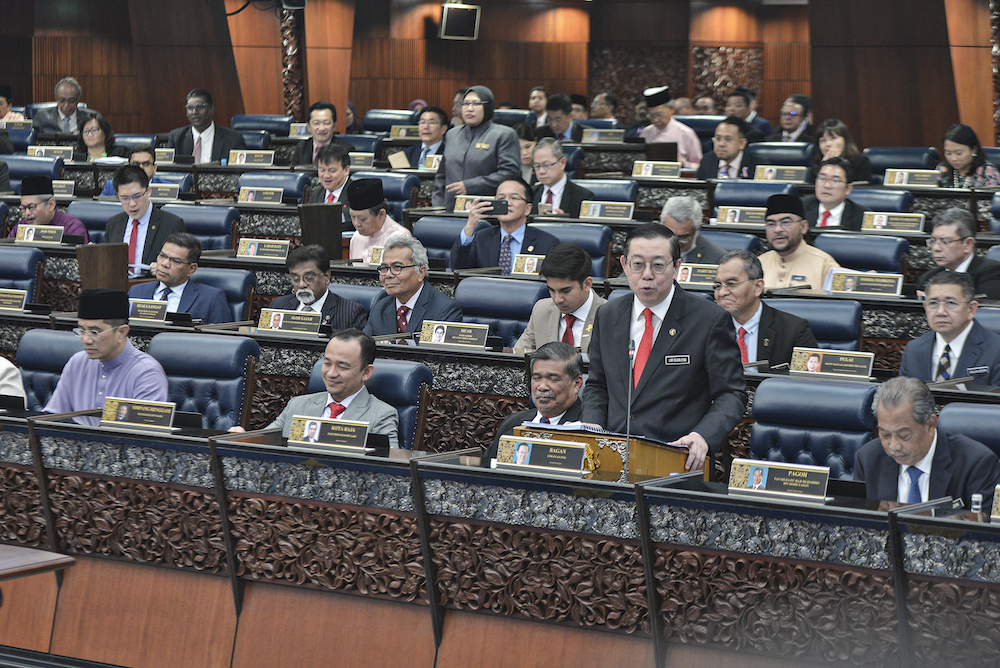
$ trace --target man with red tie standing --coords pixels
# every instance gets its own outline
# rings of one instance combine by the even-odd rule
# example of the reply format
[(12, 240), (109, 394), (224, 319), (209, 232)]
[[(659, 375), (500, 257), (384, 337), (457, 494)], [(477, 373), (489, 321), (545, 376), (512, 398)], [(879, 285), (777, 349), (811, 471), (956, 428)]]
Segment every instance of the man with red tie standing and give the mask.
[[(631, 413), (631, 433), (688, 447), (687, 470), (700, 469), (709, 453), (716, 453), (745, 412), (746, 385), (731, 316), (715, 304), (687, 293), (673, 281), (680, 262), (680, 246), (670, 230), (659, 224), (647, 224), (631, 229), (626, 239), (621, 263), (634, 296), (611, 300), (598, 311), (589, 348), (590, 368), (581, 420), (617, 432), (625, 432), (627, 416)], [(629, 354), (630, 340), (636, 343), (634, 370), (630, 372)], [(628, 406), (628, 383), (632, 383), (631, 402)]]
[(107, 224), (103, 243), (128, 243), (128, 270), (130, 276), (135, 276), (149, 271), (150, 265), (157, 257), (167, 237), (175, 233), (186, 232), (183, 220), (177, 216), (156, 208), (150, 203), (149, 178), (144, 170), (134, 165), (125, 165), (117, 170), (113, 178), (113, 183), (124, 212), (111, 217)]

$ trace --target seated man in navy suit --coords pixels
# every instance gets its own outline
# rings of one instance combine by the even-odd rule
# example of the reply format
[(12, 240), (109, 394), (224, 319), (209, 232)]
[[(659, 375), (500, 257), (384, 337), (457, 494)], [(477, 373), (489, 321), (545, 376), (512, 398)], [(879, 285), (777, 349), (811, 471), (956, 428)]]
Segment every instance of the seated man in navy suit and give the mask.
[(493, 199), (476, 198), (469, 210), (468, 221), (451, 251), (450, 266), (454, 269), (501, 266), (501, 274), (510, 275), (514, 257), (519, 254), (545, 255), (550, 249), (559, 244), (559, 239), (546, 232), (527, 227), (527, 219), (532, 207), (533, 194), (530, 186), (519, 177), (509, 177), (498, 185), (495, 198), (506, 200), (508, 212), (497, 216), (500, 226), (475, 232), (478, 223), (493, 210)]
[(533, 188), (532, 214), (539, 214), (539, 204), (549, 205), (550, 209), (547, 213), (557, 215), (564, 215), (574, 218), (580, 217), (580, 209), (583, 201), (596, 199), (593, 192), (569, 180), (566, 173), (567, 161), (562, 143), (547, 136), (541, 139), (534, 148), (532, 154), (534, 171), (539, 181)]
[(331, 281), (330, 260), (326, 251), (320, 245), (309, 245), (292, 250), (285, 259), (292, 285), (293, 293), (275, 298), (271, 303), (271, 308), (322, 313), (322, 325), (329, 326), (335, 331), (351, 328), (362, 329), (367, 324), (368, 316), (363, 307), (350, 299), (344, 299), (328, 290)]
[(696, 173), (697, 179), (753, 179), (757, 163), (744, 152), (748, 142), (749, 125), (742, 119), (736, 116), (729, 116), (717, 125), (713, 137), (713, 150), (703, 157)]
[(982, 388), (1000, 386), (1000, 336), (986, 329), (973, 319), (979, 305), (974, 299), (975, 290), (973, 279), (969, 274), (947, 270), (935, 275), (927, 282), (924, 309), (931, 331), (909, 342), (904, 350), (898, 375), (918, 378), (927, 382), (974, 376), (972, 385)]
[(247, 149), (243, 135), (236, 131), (215, 124), (213, 119), (215, 110), (211, 94), (206, 90), (195, 88), (187, 94), (185, 109), (190, 125), (174, 129), (169, 134), (167, 147), (174, 148), (177, 156), (193, 156), (195, 163), (218, 162), (223, 159), (228, 159), (230, 150)]
[(446, 112), (439, 107), (429, 106), (422, 111), (418, 125), (418, 132), (422, 143), (407, 148), (404, 152), (412, 167), (420, 167), (424, 165), (427, 156), (442, 154), (444, 149), (444, 139), (449, 127), (449, 118)]
[(173, 233), (165, 240), (155, 262), (151, 263), (151, 274), (158, 280), (135, 284), (129, 291), (129, 297), (135, 299), (155, 299), (168, 302), (167, 311), (171, 313), (187, 313), (206, 324), (232, 322), (232, 315), (224, 292), (217, 288), (188, 280), (196, 272), (202, 249), (198, 239), (189, 233)]
[(372, 306), (364, 333), (375, 336), (420, 332), (424, 320), (454, 322), (462, 322), (463, 312), (456, 302), (425, 282), (428, 265), (427, 252), (421, 243), (412, 237), (393, 237), (385, 244), (378, 270), (380, 280), (385, 290), (376, 299)]

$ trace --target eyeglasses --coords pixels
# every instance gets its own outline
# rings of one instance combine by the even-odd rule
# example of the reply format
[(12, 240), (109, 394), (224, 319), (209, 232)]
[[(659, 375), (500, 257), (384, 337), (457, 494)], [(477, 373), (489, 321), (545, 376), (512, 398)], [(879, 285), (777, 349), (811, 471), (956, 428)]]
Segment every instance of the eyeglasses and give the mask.
[(817, 184), (824, 183), (830, 184), (835, 186), (845, 184), (847, 181), (838, 177), (832, 177), (824, 175), (818, 175), (815, 180)]
[(129, 163), (132, 167), (133, 166), (139, 167), (143, 169), (147, 169), (155, 163), (152, 161), (147, 161), (139, 162), (133, 161)]
[(557, 165), (559, 161), (554, 161), (547, 163), (533, 163), (532, 168), (537, 171), (547, 171)]
[(140, 201), (147, 192), (148, 187), (141, 192), (135, 195), (129, 196), (119, 196), (118, 198), (123, 205), (130, 202), (136, 203)]
[(174, 266), (178, 266), (187, 264), (191, 264), (191, 262), (184, 261), (179, 258), (167, 256), (161, 250), (157, 257), (158, 262), (168, 261)]
[(954, 243), (962, 241), (970, 237), (962, 237), (957, 239), (945, 240), (935, 238), (931, 237), (925, 241), (926, 246), (933, 249), (936, 245), (940, 245), (946, 247)]
[(750, 281), (750, 279), (738, 280), (731, 279), (724, 282), (715, 282), (713, 285), (714, 290), (718, 291), (724, 288), (731, 290), (737, 287), (742, 284)]
[(497, 194), (494, 199), (501, 200), (510, 201), (512, 200), (524, 202), (529, 202), (526, 198), (520, 195), (516, 194)]
[(185, 110), (188, 112), (194, 112), (203, 111), (208, 108), (209, 105), (202, 103), (203, 104), (189, 105), (185, 106)]
[(387, 272), (391, 272), (392, 275), (397, 276), (401, 273), (403, 269), (415, 267), (418, 266), (413, 264), (409, 265), (404, 265), (396, 263), (390, 265), (380, 264), (377, 269), (380, 276), (384, 276)]
[(729, 135), (724, 136), (720, 135), (716, 135), (712, 137), (714, 143), (731, 142), (736, 141), (737, 137)]
[(301, 282), (308, 284), (314, 282), (321, 274), (314, 272), (309, 272), (301, 276), (294, 274), (290, 274), (290, 279), (293, 284), (297, 284)]
[(483, 106), (484, 103), (480, 101), (473, 101), (467, 102), (463, 101), (461, 104), (461, 108), (477, 108)]
[(101, 132), (101, 127), (91, 128), (82, 130), (82, 134), (86, 136), (95, 135)]
[(964, 301), (960, 302), (953, 299), (941, 300), (934, 299), (927, 301), (924, 305), (925, 309), (932, 312), (938, 310), (939, 307), (943, 306), (948, 311), (952, 312), (956, 311), (964, 304), (969, 303)]
[(440, 120), (435, 119), (430, 120), (421, 120), (418, 122), (418, 126), (443, 125)]
[(788, 219), (777, 221), (767, 221), (764, 228), (771, 230), (775, 229), (779, 227), (786, 230), (803, 221), (800, 219), (798, 220)]
[(639, 274), (643, 273), (648, 265), (650, 267), (654, 274), (662, 274), (666, 271), (670, 264), (662, 260), (655, 260), (650, 263), (637, 259), (632, 259), (628, 264), (630, 271), (635, 274)]
[(29, 213), (29, 214), (35, 212), (39, 207), (44, 205), (46, 201), (42, 201), (42, 202), (27, 204), (21, 206), (22, 212)]
[(787, 112), (783, 111), (779, 113), (781, 117), (794, 118), (800, 115), (799, 112), (791, 111), (793, 112)]
[(111, 331), (114, 331), (118, 327), (113, 327), (107, 330), (85, 329), (77, 327), (77, 328), (72, 329), (73, 334), (82, 339), (84, 338), (99, 339), (104, 334)]

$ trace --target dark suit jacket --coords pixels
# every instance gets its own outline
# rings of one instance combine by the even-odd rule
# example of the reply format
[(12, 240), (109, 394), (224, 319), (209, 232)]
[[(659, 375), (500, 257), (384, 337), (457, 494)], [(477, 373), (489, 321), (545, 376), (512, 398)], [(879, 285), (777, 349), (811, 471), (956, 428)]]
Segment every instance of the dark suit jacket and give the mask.
[[(178, 312), (190, 314), (193, 319), (200, 319), (204, 324), (227, 323), (232, 321), (232, 312), (228, 304), (224, 291), (215, 287), (198, 283), (190, 280), (184, 288), (178, 308)], [(129, 297), (137, 299), (155, 299), (154, 295), (160, 284), (159, 280), (153, 280), (133, 285), (129, 290)]]
[[(559, 208), (568, 216), (575, 218), (579, 218), (582, 201), (595, 199), (594, 193), (568, 179), (562, 195), (561, 203)], [(533, 192), (532, 213), (538, 215), (538, 208), (545, 186), (541, 183), (533, 185)]]
[[(967, 272), (974, 280), (976, 294), (983, 294), (992, 299), (1000, 299), (1000, 263), (980, 256), (974, 256), (969, 265)], [(945, 269), (936, 266), (922, 275), (917, 282), (917, 290), (926, 290), (926, 284), (929, 279)]]
[[(987, 367), (988, 373), (975, 375), (976, 381), (970, 384), (980, 388), (1000, 386), (1000, 336), (988, 330), (978, 323), (974, 322), (962, 350), (961, 356), (953, 366), (953, 370), (950, 375), (955, 378), (969, 376), (968, 368)], [(909, 342), (904, 349), (899, 371), (899, 376), (914, 377), (930, 383), (935, 379), (932, 358), (936, 335), (932, 330)]]
[[(314, 147), (313, 139), (311, 137), (307, 139), (299, 142), (296, 146), (293, 154), (292, 165), (309, 164), (313, 164), (312, 158)], [(349, 152), (356, 151), (356, 148), (351, 144), (341, 139), (336, 134), (331, 141), (340, 144)]]
[[(231, 150), (247, 149), (243, 136), (238, 132), (222, 126), (216, 123), (214, 140), (211, 158), (211, 162), (218, 162), (223, 158), (227, 159)], [(177, 155), (184, 156), (193, 156), (194, 144), (192, 127), (189, 125), (170, 131), (167, 147), (175, 149)]]
[[(713, 452), (717, 451), (743, 415), (746, 403), (746, 385), (731, 315), (715, 304), (686, 292), (675, 283), (673, 297), (638, 385), (632, 392), (632, 433), (664, 441), (672, 441), (694, 431), (704, 438)], [(625, 432), (627, 411), (627, 384), (631, 382), (628, 347), (633, 299), (626, 296), (608, 302), (598, 311), (591, 339), (589, 377), (584, 393), (582, 421), (599, 424), (614, 432)]]
[[(546, 137), (555, 137), (555, 134), (548, 123), (534, 130), (536, 139), (540, 139)], [(584, 129), (584, 127), (578, 123), (574, 122), (571, 127), (571, 131), (570, 133), (572, 142), (581, 142)]]
[[(845, 207), (841, 217), (840, 229), (845, 230), (859, 231), (862, 225), (863, 215), (868, 209), (855, 203), (849, 198), (845, 200)], [(810, 226), (814, 228), (818, 225), (819, 217), (819, 202), (813, 194), (803, 198), (803, 203), (806, 216)]]
[[(404, 153), (412, 167), (420, 167), (418, 163), (423, 143), (419, 143), (405, 149)], [(434, 152), (427, 154), (430, 155), (434, 155), (443, 154), (445, 144), (443, 140)]]
[[(60, 123), (60, 119), (57, 106), (39, 110), (32, 119), (32, 128), (41, 134), (48, 134), (65, 133)], [(94, 113), (82, 107), (78, 107), (77, 112), (77, 130), (81, 129), (87, 118)]]
[(0, 192), (6, 192), (11, 190), (9, 175), (9, 168), (7, 164), (0, 159)]
[[(949, 496), (963, 499), (967, 508), (971, 506), (971, 496), (975, 493), (983, 493), (984, 508), (991, 507), (995, 486), (1000, 483), (1000, 461), (992, 451), (984, 445), (965, 436), (937, 428), (937, 444), (931, 467), (928, 500)], [(898, 497), (898, 478), (901, 466), (886, 454), (880, 440), (876, 438), (862, 446), (856, 453), (853, 473), (854, 479), (865, 481), (867, 499), (896, 501)]]
[[(461, 322), (463, 318), (461, 307), (452, 299), (446, 296), (425, 282), (415, 307), (409, 315), (406, 332), (419, 331), (424, 320), (455, 322)], [(396, 334), (396, 311), (395, 298), (382, 291), (374, 303), (363, 331), (372, 336)]]
[[(175, 215), (161, 210), (152, 205), (152, 211), (144, 245), (141, 262), (147, 265), (155, 261), (167, 237), (176, 232), (185, 232), (186, 228), (182, 219)], [(125, 229), (129, 221), (128, 215), (124, 211), (111, 217), (106, 227), (104, 243), (129, 243), (124, 238)]]
[[(499, 440), (501, 436), (512, 433), (514, 428), (526, 421), (532, 420), (537, 412), (536, 408), (523, 411), (519, 411), (510, 415), (501, 422), (490, 447), (483, 457), (482, 465), (488, 467), (491, 459), (495, 459), (497, 455)], [(559, 424), (579, 421), (582, 412), (583, 402), (579, 398), (566, 410)]]
[(750, 123), (751, 132), (755, 137), (754, 139), (750, 139), (750, 135), (748, 133), (748, 140), (753, 141), (763, 141), (766, 137), (772, 133), (773, 129), (769, 121), (759, 114), (758, 113)]
[(0, 129), (0, 154), (13, 154), (14, 152), (13, 146), (6, 129)]
[[(330, 327), (335, 331), (351, 328), (363, 329), (366, 325), (368, 320), (368, 315), (362, 306), (352, 300), (342, 298), (329, 291), (322, 310), (322, 324)], [(300, 303), (293, 293), (275, 298), (271, 303), (271, 308), (287, 310), (298, 310)]]
[[(466, 246), (461, 246), (461, 236), (456, 240), (450, 253), (450, 266), (453, 270), (480, 267), (497, 267), (499, 263), (502, 230), (499, 225), (479, 231), (473, 236), (472, 243)], [(544, 231), (534, 229), (530, 225), (526, 228), (520, 254), (529, 254), (544, 255), (555, 246), (560, 243), (556, 237)]]
[(763, 310), (761, 314), (757, 340), (757, 360), (769, 360), (769, 366), (774, 367), (783, 363), (789, 363), (793, 347), (817, 348), (817, 342), (806, 320), (785, 312), (774, 309), (766, 304), (762, 304)]
[[(696, 178), (702, 180), (718, 178), (719, 162), (719, 158), (713, 151), (705, 155), (702, 160), (696, 173)], [(742, 159), (738, 178), (745, 179), (753, 179), (757, 164), (755, 160), (744, 151)]]
[[(345, 225), (344, 229), (349, 230), (353, 229), (351, 221), (350, 212), (347, 201), (347, 188), (350, 182), (349, 176), (336, 201), (343, 206), (342, 211), (343, 217), (343, 221)], [(310, 190), (308, 201), (309, 204), (320, 204), (324, 203), (326, 195), (326, 191), (320, 182)]]
[[(803, 131), (795, 141), (800, 142), (813, 142), (813, 128), (811, 125), (807, 124)], [(767, 134), (766, 141), (771, 142), (782, 142), (782, 129), (779, 127), (772, 132)]]
[(689, 264), (718, 264), (719, 260), (725, 255), (726, 250), (699, 234), (696, 243), (688, 253), (685, 262)]

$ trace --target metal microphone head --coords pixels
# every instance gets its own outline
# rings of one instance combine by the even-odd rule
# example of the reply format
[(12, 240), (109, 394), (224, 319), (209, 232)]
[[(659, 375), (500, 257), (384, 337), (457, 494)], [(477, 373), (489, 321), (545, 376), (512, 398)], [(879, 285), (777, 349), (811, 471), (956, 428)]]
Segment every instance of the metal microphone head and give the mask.
[(629, 344), (628, 353), (629, 357), (633, 357), (635, 355), (636, 349), (635, 341), (632, 339), (629, 340)]

